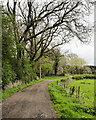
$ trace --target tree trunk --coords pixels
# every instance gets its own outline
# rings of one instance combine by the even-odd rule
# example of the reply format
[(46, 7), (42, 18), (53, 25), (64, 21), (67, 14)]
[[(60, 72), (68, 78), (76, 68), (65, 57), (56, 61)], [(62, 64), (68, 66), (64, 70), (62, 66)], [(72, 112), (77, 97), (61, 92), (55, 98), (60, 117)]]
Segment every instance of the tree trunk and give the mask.
[(40, 60), (40, 80), (41, 78), (41, 58)]

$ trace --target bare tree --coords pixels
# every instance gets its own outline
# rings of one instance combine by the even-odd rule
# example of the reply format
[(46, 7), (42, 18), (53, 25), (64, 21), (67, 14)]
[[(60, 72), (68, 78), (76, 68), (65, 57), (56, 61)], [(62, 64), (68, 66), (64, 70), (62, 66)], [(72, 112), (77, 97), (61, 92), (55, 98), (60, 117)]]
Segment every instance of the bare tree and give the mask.
[[(27, 1), (22, 2), (16, 2), (13, 0), (14, 4), (13, 3), (13, 9), (9, 4), (9, 0), (7, 3), (8, 10), (11, 17), (14, 18), (12, 22), (13, 22), (13, 26), (15, 24), (15, 28), (14, 30), (16, 35), (17, 43), (21, 44), (28, 53), (30, 57), (30, 61), (37, 61), (45, 54), (54, 48), (58, 46), (66, 43), (74, 39), (74, 35), (75, 36), (82, 42), (88, 42), (88, 38), (90, 31), (89, 27), (88, 22), (85, 21), (84, 16), (88, 15), (89, 13), (89, 8), (87, 3), (83, 0), (50, 0), (49, 2), (45, 2), (41, 4), (38, 2), (36, 2), (36, 0), (31, 2)], [(22, 50), (19, 49), (19, 57), (21, 57)], [(28, 43), (29, 45), (31, 47), (28, 47)], [(18, 11), (18, 12), (15, 11), (19, 10)]]

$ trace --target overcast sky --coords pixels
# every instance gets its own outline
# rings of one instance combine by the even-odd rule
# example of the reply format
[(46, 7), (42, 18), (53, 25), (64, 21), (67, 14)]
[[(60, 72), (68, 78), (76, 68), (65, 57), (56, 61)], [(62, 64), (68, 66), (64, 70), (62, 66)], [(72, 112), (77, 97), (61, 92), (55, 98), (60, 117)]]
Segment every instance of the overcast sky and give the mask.
[(94, 41), (91, 41), (93, 42), (88, 45), (83, 44), (83, 45), (79, 43), (81, 42), (78, 42), (75, 40), (71, 42), (62, 46), (61, 50), (64, 51), (69, 50), (69, 51), (78, 55), (78, 57), (82, 58), (86, 61), (88, 65), (94, 65)]

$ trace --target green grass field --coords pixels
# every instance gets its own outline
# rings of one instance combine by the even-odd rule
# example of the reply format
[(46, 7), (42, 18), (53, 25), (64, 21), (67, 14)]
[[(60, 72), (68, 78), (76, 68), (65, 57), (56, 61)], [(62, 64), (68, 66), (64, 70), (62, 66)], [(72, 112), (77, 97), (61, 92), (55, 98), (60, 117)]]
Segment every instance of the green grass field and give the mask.
[[(25, 84), (19, 85), (16, 87), (10, 89), (4, 90), (2, 90), (2, 97), (0, 97), (0, 101), (1, 100), (8, 97), (9, 96), (18, 91), (21, 89), (22, 89), (33, 84), (37, 83), (41, 81), (55, 79), (60, 79), (61, 77), (61, 79), (65, 77), (61, 76), (48, 76), (50, 77), (45, 77), (41, 79), (32, 81), (32, 82)], [(68, 77), (67, 75), (66, 77)]]
[[(71, 82), (68, 84), (66, 89), (65, 90), (63, 86), (57, 86), (57, 81), (54, 81), (48, 84), (50, 85), (48, 86), (51, 98), (53, 102), (53, 105), (56, 111), (57, 111), (58, 117), (59, 118), (94, 118), (95, 111), (94, 108), (94, 80), (86, 79), (88, 80), (77, 80), (79, 81), (73, 80), (75, 81)], [(76, 86), (80, 86), (80, 97), (78, 98), (76, 98), (76, 91), (75, 89), (74, 95), (70, 95), (69, 93), (69, 89), (71, 86), (75, 86), (76, 89)], [(83, 82), (85, 84), (80, 84)], [(82, 98), (81, 96), (82, 94)]]
[(86, 105), (92, 108), (93, 106), (94, 108), (94, 80), (86, 79), (88, 80), (84, 79), (82, 80), (77, 80), (76, 82), (76, 80), (70, 83), (69, 83), (67, 87), (69, 88), (71, 86), (75, 86), (75, 89), (74, 96), (76, 96), (76, 87), (79, 86), (80, 86), (80, 101), (82, 104), (83, 102), (85, 106)]

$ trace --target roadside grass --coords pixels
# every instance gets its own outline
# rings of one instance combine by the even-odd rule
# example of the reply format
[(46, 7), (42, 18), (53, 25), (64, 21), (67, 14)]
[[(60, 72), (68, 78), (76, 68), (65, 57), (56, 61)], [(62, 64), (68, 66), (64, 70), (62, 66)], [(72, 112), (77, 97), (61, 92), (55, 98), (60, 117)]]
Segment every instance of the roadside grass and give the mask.
[[(81, 118), (85, 118), (90, 119), (95, 117), (95, 111), (93, 105), (94, 107), (94, 102), (93, 104), (94, 98), (94, 89), (93, 91), (94, 87), (93, 80), (86, 80), (87, 83), (91, 82), (90, 87), (87, 86), (87, 84), (82, 85), (80, 84), (81, 80), (80, 81), (74, 81), (70, 83), (69, 83), (68, 87), (72, 86), (73, 85), (78, 86), (76, 85), (80, 85), (81, 89), (81, 92), (85, 94), (85, 98), (80, 101), (81, 100), (73, 96), (71, 96), (63, 86), (57, 86), (57, 80), (55, 81), (50, 82), (48, 87), (51, 99), (53, 101), (53, 105), (55, 109), (57, 112), (58, 118), (78, 118), (76, 119)], [(85, 80), (83, 80), (82, 79), (83, 83)]]
[[(61, 79), (65, 77), (63, 76), (48, 76), (50, 77), (46, 77), (36, 80), (35, 80), (29, 83), (25, 84), (19, 85), (16, 87), (14, 87), (10, 89), (2, 90), (2, 97), (0, 97), (0, 100), (2, 100), (6, 98), (16, 92), (24, 88), (39, 82), (46, 80), (59, 79)], [(68, 75), (67, 76), (68, 78)]]

